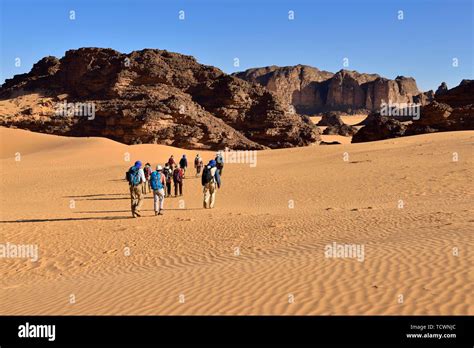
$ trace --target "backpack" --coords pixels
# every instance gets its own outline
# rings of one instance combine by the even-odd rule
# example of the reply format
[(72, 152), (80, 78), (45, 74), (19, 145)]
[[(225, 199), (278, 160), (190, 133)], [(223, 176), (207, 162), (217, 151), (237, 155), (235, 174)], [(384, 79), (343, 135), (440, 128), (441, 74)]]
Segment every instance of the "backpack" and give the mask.
[(195, 166), (198, 166), (200, 161), (200, 158), (198, 157), (196, 157), (194, 162)]
[(170, 168), (164, 168), (163, 172), (165, 176), (166, 180), (167, 183), (171, 183), (172, 176), (172, 172)]
[(182, 181), (181, 174), (181, 170), (179, 169), (175, 169), (173, 173), (173, 178), (175, 182), (180, 182)]
[(163, 185), (161, 181), (161, 176), (162, 174), (156, 171), (151, 173), (150, 182), (152, 189), (155, 190), (163, 189)]
[(187, 160), (184, 158), (182, 158), (179, 163), (181, 168), (187, 167)]
[(152, 173), (151, 167), (145, 167), (144, 170), (144, 174), (146, 179), (149, 180), (150, 177)]
[(210, 166), (206, 166), (203, 171), (202, 178), (202, 184), (203, 186), (209, 183), (214, 179), (211, 172), (211, 168)]
[(136, 186), (140, 184), (141, 180), (139, 173), (139, 169), (134, 166), (132, 166), (127, 173), (127, 179), (130, 185), (132, 186)]

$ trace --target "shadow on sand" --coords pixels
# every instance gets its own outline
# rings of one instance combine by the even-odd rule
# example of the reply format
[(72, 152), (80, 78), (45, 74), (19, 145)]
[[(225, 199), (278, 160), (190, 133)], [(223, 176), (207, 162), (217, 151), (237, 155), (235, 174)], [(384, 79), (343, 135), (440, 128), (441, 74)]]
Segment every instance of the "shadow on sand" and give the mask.
[(110, 196), (122, 196), (125, 194), (123, 193), (113, 193), (109, 194), (97, 194), (81, 195), (77, 195), (65, 196), (62, 198), (82, 198), (93, 197)]
[[(19, 223), (32, 223), (51, 222), (72, 221), (101, 220), (105, 221), (110, 220), (117, 220), (134, 219), (130, 216), (105, 216), (103, 217), (85, 217), (57, 218), (35, 219), (24, 219), (0, 221), (0, 224)], [(97, 194), (65, 196), (62, 198), (71, 198), (78, 201), (89, 200), (95, 201), (96, 200), (130, 200), (129, 196), (122, 193), (113, 193), (109, 194)], [(130, 210), (99, 210), (95, 211), (83, 211), (73, 212), (76, 214), (94, 214), (127, 213), (131, 213)], [(205, 208), (175, 208), (173, 209), (164, 209), (163, 211), (179, 211), (202, 210)], [(149, 209), (142, 209), (141, 212), (152, 212), (155, 210)], [(147, 196), (143, 199), (153, 199), (153, 197)], [(166, 199), (179, 198), (175, 196), (171, 196)], [(122, 196), (120, 197), (112, 197), (114, 196)]]
[(71, 221), (96, 220), (119, 220), (132, 219), (132, 217), (120, 216), (112, 216), (108, 217), (94, 217), (72, 218), (59, 218), (37, 219), (23, 219), (7, 221), (0, 221), (1, 224), (14, 223), (28, 223), (49, 222)]

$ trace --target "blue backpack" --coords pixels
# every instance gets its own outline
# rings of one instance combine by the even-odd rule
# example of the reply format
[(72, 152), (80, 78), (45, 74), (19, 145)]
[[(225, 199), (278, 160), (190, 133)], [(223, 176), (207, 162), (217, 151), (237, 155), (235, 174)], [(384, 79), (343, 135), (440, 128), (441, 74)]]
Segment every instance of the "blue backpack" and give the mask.
[(140, 184), (141, 180), (139, 173), (139, 169), (137, 167), (133, 166), (129, 169), (128, 173), (127, 179), (128, 177), (128, 181), (131, 186), (136, 186)]
[(157, 190), (162, 189), (164, 188), (162, 183), (161, 180), (161, 176), (162, 174), (156, 171), (153, 171), (150, 178), (150, 183), (153, 190)]

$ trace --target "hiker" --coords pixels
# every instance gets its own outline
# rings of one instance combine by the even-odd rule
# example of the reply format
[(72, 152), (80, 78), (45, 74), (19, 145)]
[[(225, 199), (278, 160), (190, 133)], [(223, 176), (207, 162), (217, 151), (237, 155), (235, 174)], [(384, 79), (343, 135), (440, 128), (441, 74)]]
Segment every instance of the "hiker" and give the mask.
[(166, 187), (165, 193), (165, 197), (167, 197), (171, 196), (171, 185), (173, 174), (173, 172), (171, 168), (170, 167), (169, 163), (165, 163), (165, 166), (163, 170), (163, 173), (165, 177), (165, 182), (166, 184), (165, 189)]
[(171, 169), (173, 170), (173, 169), (176, 164), (174, 158), (174, 157), (175, 156), (171, 155), (168, 161), (168, 163)]
[(224, 165), (224, 160), (222, 156), (221, 152), (217, 152), (215, 160), (216, 164), (216, 167), (219, 173), (219, 176), (222, 176), (222, 173)]
[(196, 177), (200, 174), (203, 166), (203, 161), (201, 157), (197, 154), (194, 161), (194, 166), (196, 170)]
[(127, 171), (126, 177), (129, 183), (131, 199), (131, 209), (133, 218), (141, 217), (140, 210), (143, 198), (142, 193), (142, 186), (146, 181), (141, 161), (136, 161), (134, 165)]
[(173, 179), (175, 191), (175, 196), (178, 196), (178, 192), (179, 192), (179, 196), (182, 196), (183, 184), (183, 171), (181, 168), (177, 167), (176, 167), (173, 172)]
[(147, 162), (144, 168), (144, 173), (146, 181), (143, 186), (143, 193), (147, 195), (147, 191), (151, 193), (151, 189), (150, 182), (149, 182), (152, 171), (151, 164)]
[(184, 154), (179, 163), (180, 168), (183, 170), (183, 179), (185, 176), (186, 171), (188, 164), (187, 159), (185, 154)]
[(150, 180), (150, 184), (153, 191), (154, 201), (154, 206), (155, 216), (159, 215), (163, 215), (162, 213), (164, 201), (165, 193), (164, 189), (165, 185), (165, 177), (163, 173), (163, 169), (161, 165), (157, 165), (156, 171), (151, 174)]
[(215, 199), (217, 188), (220, 188), (221, 184), (220, 176), (218, 170), (216, 166), (217, 164), (215, 160), (211, 160), (208, 165), (204, 168), (202, 176), (202, 183), (204, 196), (203, 199), (203, 206), (206, 210), (208, 208), (212, 209), (214, 207)]

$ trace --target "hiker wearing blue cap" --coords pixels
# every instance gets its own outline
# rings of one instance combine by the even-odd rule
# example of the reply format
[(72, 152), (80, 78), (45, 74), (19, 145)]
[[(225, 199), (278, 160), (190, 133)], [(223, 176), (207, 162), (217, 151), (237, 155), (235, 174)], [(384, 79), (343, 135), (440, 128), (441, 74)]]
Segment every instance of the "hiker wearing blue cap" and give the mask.
[(220, 176), (218, 170), (216, 166), (217, 164), (215, 160), (211, 160), (205, 168), (204, 168), (201, 181), (202, 183), (204, 196), (203, 199), (203, 206), (205, 209), (214, 207), (215, 199), (217, 188), (220, 188), (221, 184)]
[(143, 195), (142, 187), (146, 182), (146, 180), (142, 166), (142, 161), (136, 161), (134, 166), (130, 167), (126, 174), (126, 178), (129, 184), (131, 199), (131, 206), (132, 216), (135, 218), (141, 216), (140, 211), (141, 203), (142, 205)]

